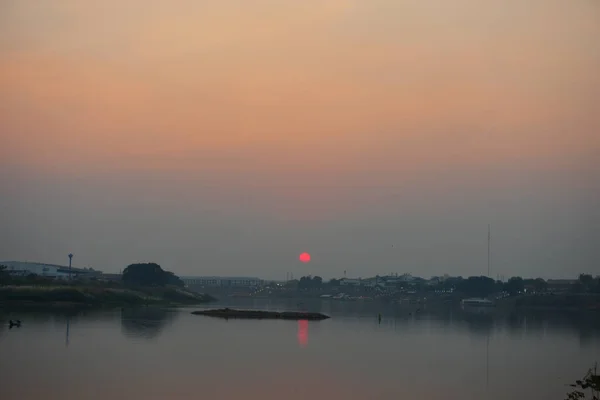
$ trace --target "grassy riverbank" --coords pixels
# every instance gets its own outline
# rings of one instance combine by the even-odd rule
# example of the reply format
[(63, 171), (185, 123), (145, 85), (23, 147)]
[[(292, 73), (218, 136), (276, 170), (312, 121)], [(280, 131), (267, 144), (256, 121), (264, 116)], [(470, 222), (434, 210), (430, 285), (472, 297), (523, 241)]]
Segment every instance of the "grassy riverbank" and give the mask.
[(208, 295), (190, 292), (180, 288), (168, 287), (145, 288), (103, 287), (79, 285), (74, 286), (68, 285), (36, 286), (10, 286), (0, 287), (0, 307), (6, 308), (31, 306), (32, 307), (107, 307), (153, 305), (159, 305), (170, 306), (199, 304), (216, 300)]

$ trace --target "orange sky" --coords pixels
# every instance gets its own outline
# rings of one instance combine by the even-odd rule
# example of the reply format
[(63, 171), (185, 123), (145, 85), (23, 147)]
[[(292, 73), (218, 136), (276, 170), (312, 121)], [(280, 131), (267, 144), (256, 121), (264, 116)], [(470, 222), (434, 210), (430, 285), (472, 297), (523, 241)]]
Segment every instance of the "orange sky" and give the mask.
[[(351, 167), (363, 153), (386, 156), (390, 146), (412, 162), (449, 162), (448, 153), (459, 153), (463, 162), (481, 163), (484, 158), (496, 164), (507, 158), (580, 158), (591, 145), (597, 148), (599, 121), (594, 105), (600, 104), (600, 53), (596, 40), (600, 35), (598, 7), (553, 1), (491, 3), (462, 0), (454, 3), (409, 1), (209, 2), (153, 2), (131, 1), (107, 1), (96, 5), (74, 1), (15, 1), (4, 4), (1, 50), (2, 130), (9, 133), (5, 156), (11, 162), (42, 170), (50, 165), (60, 171), (76, 160), (85, 171), (100, 168), (108, 156), (121, 168), (136, 166), (195, 169), (205, 167), (202, 162), (181, 162), (180, 154), (197, 151), (240, 150), (259, 159), (251, 162), (258, 168), (283, 163), (283, 170), (300, 167), (308, 156), (314, 166), (325, 167), (330, 163)], [(250, 160), (241, 160), (230, 168), (243, 168)]]
[[(185, 1), (113, 0), (90, 2), (77, 0), (8, 0), (0, 4), (0, 163), (18, 179), (26, 176), (47, 179), (71, 177), (168, 176), (206, 179), (235, 187), (260, 187), (265, 201), (272, 195), (334, 209), (348, 186), (373, 185), (405, 187), (435, 178), (441, 172), (504, 171), (517, 177), (529, 172), (567, 175), (577, 172), (595, 177), (600, 148), (600, 7), (597, 2), (548, 0), (515, 1), (329, 0), (290, 1), (270, 0)], [(316, 195), (306, 194), (310, 186), (321, 188)]]

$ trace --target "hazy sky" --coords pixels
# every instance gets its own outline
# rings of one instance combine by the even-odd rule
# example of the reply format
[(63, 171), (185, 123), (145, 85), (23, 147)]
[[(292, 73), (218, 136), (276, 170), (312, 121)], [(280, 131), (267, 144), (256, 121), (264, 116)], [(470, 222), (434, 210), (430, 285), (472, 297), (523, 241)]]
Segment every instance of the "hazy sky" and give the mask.
[[(487, 224), (492, 223), (492, 274), (569, 278), (581, 272), (600, 273), (600, 2), (589, 0), (453, 0), (173, 0), (0, 0), (0, 259), (66, 263), (69, 251), (75, 253), (74, 266), (90, 266), (111, 272), (137, 261), (154, 261), (181, 275), (246, 275), (284, 279), (287, 273), (360, 276), (407, 272), (426, 277), (441, 274), (487, 274)], [(296, 259), (301, 251), (310, 251), (314, 262), (302, 266)]]

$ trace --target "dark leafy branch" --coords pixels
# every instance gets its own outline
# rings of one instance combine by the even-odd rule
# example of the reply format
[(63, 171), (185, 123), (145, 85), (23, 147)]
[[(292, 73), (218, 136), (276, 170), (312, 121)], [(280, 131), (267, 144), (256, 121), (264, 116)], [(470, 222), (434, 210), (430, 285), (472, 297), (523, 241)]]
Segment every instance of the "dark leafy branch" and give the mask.
[[(600, 377), (597, 370), (597, 364), (587, 372), (583, 379), (577, 380), (574, 384), (568, 385), (574, 389), (572, 392), (568, 393), (566, 400), (579, 400), (583, 399), (588, 400), (600, 400)], [(586, 398), (586, 392), (590, 396)]]

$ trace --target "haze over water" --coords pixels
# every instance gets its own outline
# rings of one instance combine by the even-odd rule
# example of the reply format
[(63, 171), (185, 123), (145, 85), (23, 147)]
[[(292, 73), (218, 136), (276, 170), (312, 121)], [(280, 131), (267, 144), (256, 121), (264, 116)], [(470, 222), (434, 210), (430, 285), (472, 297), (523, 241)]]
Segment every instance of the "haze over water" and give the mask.
[[(257, 320), (224, 320), (190, 315), (191, 309), (170, 310), (143, 309), (73, 315), (19, 314), (26, 323), (20, 328), (0, 330), (2, 400), (64, 399), (185, 399), (198, 398), (221, 399), (410, 399), (453, 399), (470, 400), (493, 399), (563, 399), (567, 389), (566, 384), (580, 378), (600, 354), (600, 326), (598, 322), (555, 313), (515, 314), (490, 316), (465, 314), (461, 309), (408, 315), (408, 310), (371, 304), (309, 302), (300, 308), (329, 313), (334, 318), (320, 322)], [(253, 302), (229, 302), (229, 306), (269, 309), (297, 309), (295, 302), (257, 300)], [(377, 311), (383, 311), (382, 324), (377, 324)]]

